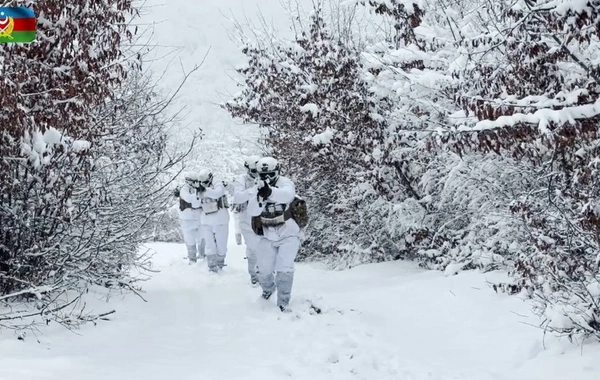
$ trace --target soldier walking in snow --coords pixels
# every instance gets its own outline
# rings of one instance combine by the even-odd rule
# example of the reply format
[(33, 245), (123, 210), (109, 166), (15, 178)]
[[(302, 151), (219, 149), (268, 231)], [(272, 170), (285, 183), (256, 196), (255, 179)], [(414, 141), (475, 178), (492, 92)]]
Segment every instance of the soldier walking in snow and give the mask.
[(254, 188), (257, 195), (250, 199), (248, 205), (248, 213), (253, 216), (252, 222), (253, 230), (260, 236), (257, 247), (258, 278), (263, 291), (262, 298), (269, 299), (273, 293), (277, 290), (277, 306), (284, 312), (289, 311), (289, 306), (294, 276), (294, 262), (300, 246), (301, 229), (292, 216), (291, 206), (296, 197), (294, 183), (286, 177), (280, 175), (280, 165), (277, 160), (271, 157), (260, 158), (256, 165), (259, 177), (259, 182)]
[(248, 201), (252, 198), (256, 198), (257, 190), (255, 187), (255, 182), (258, 176), (256, 166), (256, 164), (260, 157), (256, 156), (251, 156), (246, 158), (244, 165), (246, 169), (246, 173), (236, 177), (232, 183), (234, 193), (233, 197), (236, 213), (239, 223), (239, 228), (246, 245), (246, 255), (248, 267), (248, 271), (252, 285), (258, 284), (257, 267), (256, 246), (260, 237), (253, 232), (251, 225), (251, 217), (247, 211)]
[(185, 184), (179, 189), (177, 189), (175, 195), (179, 197), (180, 205), (180, 218), (182, 233), (187, 248), (189, 264), (196, 263), (198, 258), (204, 258), (205, 254), (205, 241), (202, 237), (201, 230), (201, 224), (202, 214), (200, 197), (199, 193), (200, 181), (198, 173), (190, 172), (185, 175)]
[(223, 182), (214, 178), (212, 173), (208, 169), (204, 169), (198, 173), (200, 184), (199, 192), (202, 208), (201, 229), (203, 238), (206, 242), (206, 256), (208, 268), (212, 272), (217, 272), (224, 267), (227, 250), (227, 244), (229, 228), (229, 219), (228, 204), (226, 192)]

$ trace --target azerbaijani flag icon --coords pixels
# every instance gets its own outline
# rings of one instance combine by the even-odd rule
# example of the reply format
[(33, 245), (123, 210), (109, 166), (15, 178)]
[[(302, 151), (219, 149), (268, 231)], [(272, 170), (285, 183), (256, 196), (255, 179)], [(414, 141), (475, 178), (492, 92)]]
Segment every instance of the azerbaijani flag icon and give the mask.
[(0, 43), (25, 43), (34, 41), (36, 37), (36, 21), (35, 14), (32, 9), (25, 7), (0, 7)]

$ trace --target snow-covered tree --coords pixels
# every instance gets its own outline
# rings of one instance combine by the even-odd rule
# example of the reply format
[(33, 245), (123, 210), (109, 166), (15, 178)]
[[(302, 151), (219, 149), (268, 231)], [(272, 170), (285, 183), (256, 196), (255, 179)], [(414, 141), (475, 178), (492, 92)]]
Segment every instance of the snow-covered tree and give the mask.
[[(340, 37), (328, 31), (324, 44), (323, 34), (314, 31), (324, 30), (324, 25), (313, 22), (309, 31), (295, 41), (289, 42), (265, 38), (262, 45), (246, 47), (244, 51), (251, 56), (249, 67), (241, 71), (246, 80), (244, 90), (228, 107), (233, 114), (267, 127), (266, 141), (286, 162), (289, 173), (303, 183), (311, 204), (316, 211), (308, 230), (305, 254), (314, 255), (326, 252), (336, 267), (348, 267), (359, 263), (402, 258), (419, 257), (424, 266), (442, 268), (454, 261), (460, 261), (462, 266), (493, 267), (498, 252), (506, 252), (508, 243), (492, 252), (483, 233), (475, 240), (472, 231), (500, 221), (496, 214), (494, 223), (486, 219), (500, 202), (486, 199), (486, 194), (497, 193), (489, 171), (496, 171), (495, 163), (470, 160), (466, 166), (457, 154), (437, 149), (426, 139), (433, 131), (452, 123), (459, 106), (453, 98), (459, 85), (452, 66), (458, 55), (458, 40), (438, 37), (453, 28), (447, 17), (441, 17), (443, 9), (393, 0), (388, 2), (370, 1), (366, 6), (374, 12), (390, 27), (365, 39), (369, 42), (350, 46), (339, 41), (353, 41), (346, 35)], [(333, 42), (351, 52), (352, 66), (344, 72), (330, 70), (336, 79), (324, 81), (315, 75), (326, 65), (340, 70), (347, 61), (322, 46), (331, 46)], [(356, 94), (368, 108), (346, 107), (339, 100)], [(468, 251), (460, 249), (462, 243), (477, 241)], [(331, 112), (338, 112), (345, 116), (339, 124)], [(477, 169), (477, 178), (470, 178), (469, 166)], [(335, 211), (327, 218), (323, 216), (323, 211)], [(306, 117), (300, 110), (315, 112)], [(368, 118), (359, 112), (368, 109)], [(468, 252), (473, 252), (477, 259), (473, 260)], [(314, 147), (321, 150), (315, 156)]]
[(250, 65), (240, 71), (245, 80), (242, 92), (226, 106), (233, 115), (265, 127), (265, 140), (272, 153), (282, 159), (290, 175), (297, 178), (316, 212), (308, 229), (305, 255), (332, 254), (339, 268), (363, 262), (416, 257), (424, 266), (437, 269), (513, 267), (517, 285), (536, 299), (549, 327), (568, 333), (598, 334), (599, 213), (596, 187), (598, 95), (598, 1), (501, 1), (443, 0), (432, 2), (403, 0), (357, 1), (384, 20), (359, 44), (349, 45), (351, 28), (345, 28), (343, 38), (325, 30), (318, 11), (307, 29), (292, 42), (269, 36), (245, 49)]
[[(368, 182), (382, 148), (383, 123), (377, 115), (365, 82), (360, 79), (360, 66), (358, 52), (335, 37), (325, 24), (318, 9), (306, 30), (293, 41), (277, 40), (271, 46), (249, 41), (242, 51), (249, 57), (248, 65), (239, 71), (245, 80), (243, 91), (225, 106), (233, 116), (264, 127), (266, 143), (272, 154), (283, 162), (285, 172), (296, 181), (299, 193), (307, 197), (311, 211), (311, 224), (307, 231), (306, 247), (313, 254), (331, 254), (339, 249), (340, 243), (358, 225), (359, 217), (347, 200), (360, 184)], [(365, 187), (359, 191), (370, 191)]]
[(85, 0), (80, 2), (58, 1), (37, 1), (34, 8), (38, 21), (37, 40), (29, 44), (5, 44), (1, 46), (3, 74), (0, 84), (4, 126), (0, 134), (0, 281), (0, 325), (17, 325), (27, 317), (38, 317), (43, 321), (55, 320), (70, 326), (95, 318), (81, 313), (85, 307), (80, 298), (94, 285), (132, 289), (132, 267), (145, 264), (138, 252), (139, 245), (147, 236), (148, 221), (167, 199), (165, 187), (169, 180), (166, 172), (179, 157), (165, 157), (165, 121), (160, 118), (165, 103), (155, 96), (145, 77), (140, 74), (140, 56), (126, 44), (133, 36), (128, 24), (137, 12), (129, 0)]
[(599, 236), (597, 165), (598, 159), (598, 74), (599, 18), (600, 2), (536, 1), (488, 3), (489, 12), (498, 16), (493, 22), (494, 29), (485, 30), (476, 38), (463, 41), (472, 59), (470, 68), (466, 70), (459, 98), (464, 110), (464, 123), (444, 138), (448, 145), (461, 152), (473, 150), (498, 153), (521, 161), (523, 169), (530, 174), (526, 184), (515, 182), (516, 197), (509, 208), (523, 223), (529, 243), (519, 254), (516, 261), (517, 284), (539, 301), (539, 311), (546, 319), (548, 328), (571, 334), (578, 332), (600, 336), (600, 296), (598, 292)]
[(456, 102), (456, 94), (459, 88), (464, 62), (460, 45), (470, 24), (476, 24), (481, 21), (467, 14), (468, 1), (436, 2), (420, 2), (392, 0), (362, 2), (382, 19), (384, 25), (390, 25), (384, 32), (370, 38), (371, 43), (362, 54), (365, 70), (364, 76), (370, 85), (374, 101), (383, 111), (381, 115), (387, 123), (386, 136), (386, 150), (378, 170), (378, 187), (384, 196), (372, 205), (368, 224), (380, 224), (380, 241), (385, 240), (385, 250), (397, 252), (392, 257), (416, 257), (423, 266), (442, 269), (452, 263), (459, 267), (493, 268), (502, 262), (512, 241), (498, 242), (509, 236), (519, 236), (503, 228), (515, 223), (503, 219), (506, 213), (497, 208), (507, 193), (497, 191), (504, 186), (499, 178), (515, 171), (508, 167), (506, 174), (497, 171), (506, 164), (483, 157), (462, 157), (430, 143), (430, 137), (434, 132), (460, 121), (460, 104)]

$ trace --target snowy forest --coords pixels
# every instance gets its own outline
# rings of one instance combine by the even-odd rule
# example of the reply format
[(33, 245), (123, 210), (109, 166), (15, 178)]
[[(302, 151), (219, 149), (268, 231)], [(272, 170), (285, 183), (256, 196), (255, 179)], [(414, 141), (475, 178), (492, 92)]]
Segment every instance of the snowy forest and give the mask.
[[(256, 141), (240, 150), (246, 153), (253, 150), (276, 157), (308, 205), (309, 222), (297, 261), (324, 264), (328, 270), (345, 271), (366, 264), (396, 261), (416, 262), (420, 268), (460, 276), (465, 271), (508, 271), (510, 280), (489, 284), (490, 292), (524, 298), (539, 320), (544, 333), (600, 341), (600, 0), (324, 0), (314, 2), (302, 12), (289, 11), (289, 33), (280, 33), (264, 19), (257, 23), (233, 22), (229, 34), (247, 63), (235, 68), (237, 91), (218, 103), (240, 131), (257, 129)], [(172, 103), (190, 75), (203, 70), (202, 62), (184, 69), (171, 94), (159, 89), (157, 75), (146, 68), (149, 43), (139, 20), (145, 8), (133, 0), (42, 0), (19, 2), (36, 9), (37, 40), (28, 44), (1, 44), (0, 104), (4, 121), (0, 136), (0, 330), (21, 332), (53, 323), (69, 329), (103, 320), (115, 311), (90, 311), (85, 300), (91, 293), (132, 294), (144, 299), (143, 282), (155, 272), (146, 242), (181, 242), (172, 193), (185, 169), (211, 160), (206, 136), (200, 126), (183, 141), (177, 139), (183, 121)], [(220, 157), (229, 157), (212, 166), (225, 179), (243, 168), (239, 145), (218, 145)]]

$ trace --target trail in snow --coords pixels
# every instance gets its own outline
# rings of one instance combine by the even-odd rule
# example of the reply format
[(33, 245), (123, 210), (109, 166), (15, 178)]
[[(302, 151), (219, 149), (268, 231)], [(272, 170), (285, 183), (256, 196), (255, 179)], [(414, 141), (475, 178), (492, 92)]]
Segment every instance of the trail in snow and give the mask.
[[(231, 239), (228, 265), (220, 276), (209, 274), (202, 262), (195, 266), (186, 265), (184, 245), (175, 244), (154, 244), (150, 247), (156, 251), (154, 265), (159, 271), (146, 285), (147, 304), (132, 295), (116, 302), (118, 311), (111, 322), (101, 322), (97, 327), (87, 326), (76, 334), (56, 328), (39, 337), (41, 344), (30, 337), (23, 342), (4, 334), (0, 343), (0, 379), (91, 379), (153, 380), (158, 379), (312, 379), (495, 380), (548, 380), (574, 378), (579, 380), (596, 379), (600, 367), (595, 359), (600, 352), (597, 345), (588, 346), (582, 358), (577, 348), (554, 342), (546, 352), (542, 348), (540, 331), (521, 322), (529, 322), (527, 305), (514, 297), (498, 295), (486, 287), (486, 277), (475, 272), (447, 278), (440, 273), (418, 270), (413, 264), (400, 262), (370, 265), (343, 272), (332, 272), (304, 264), (298, 265), (291, 314), (281, 314), (273, 304), (259, 301), (260, 290), (249, 285), (242, 248)], [(311, 299), (324, 309), (322, 314), (311, 314), (305, 299)]]

